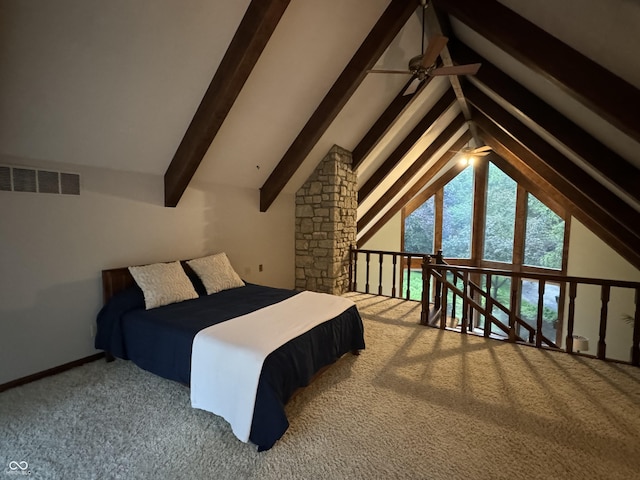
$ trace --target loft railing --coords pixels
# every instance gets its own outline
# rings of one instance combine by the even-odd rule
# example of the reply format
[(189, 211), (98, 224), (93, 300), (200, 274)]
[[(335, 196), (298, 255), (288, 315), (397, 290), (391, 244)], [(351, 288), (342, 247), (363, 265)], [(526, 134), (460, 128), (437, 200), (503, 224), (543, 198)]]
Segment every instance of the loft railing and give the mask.
[[(640, 366), (640, 283), (536, 273), (527, 273), (504, 270), (448, 265), (444, 262), (441, 252), (431, 254), (352, 249), (350, 266), (351, 290), (422, 302), (421, 324), (458, 330), (462, 333), (481, 335), (519, 343), (607, 360), (607, 336), (612, 289), (632, 290), (635, 306), (633, 314), (627, 316), (633, 327), (630, 358), (630, 364)], [(574, 336), (578, 295), (578, 286), (591, 286), (598, 289), (600, 298), (597, 350), (596, 356), (583, 353), (576, 342), (583, 340), (581, 336)], [(560, 285), (568, 300), (565, 323), (563, 309), (558, 309), (558, 323), (566, 328), (561, 339), (549, 339), (543, 332), (544, 293), (548, 284)], [(521, 294), (520, 287), (522, 280), (538, 282), (536, 318), (533, 325), (518, 314)], [(509, 305), (505, 305), (492, 295), (492, 287), (498, 277), (510, 278)], [(422, 270), (419, 296), (411, 292), (412, 278), (418, 268)], [(564, 348), (560, 345), (564, 339)], [(401, 285), (403, 290), (398, 294)]]
[[(411, 282), (412, 276), (418, 279), (422, 278), (421, 274), (414, 271), (422, 269), (422, 265), (425, 260), (437, 255), (433, 254), (356, 249), (352, 248), (350, 252), (350, 265), (349, 269), (350, 281), (350, 291), (359, 291), (363, 293), (373, 293), (394, 298), (400, 298), (411, 299)], [(406, 279), (400, 279), (406, 269)], [(383, 293), (386, 286), (387, 294)], [(404, 287), (401, 293), (400, 286)]]

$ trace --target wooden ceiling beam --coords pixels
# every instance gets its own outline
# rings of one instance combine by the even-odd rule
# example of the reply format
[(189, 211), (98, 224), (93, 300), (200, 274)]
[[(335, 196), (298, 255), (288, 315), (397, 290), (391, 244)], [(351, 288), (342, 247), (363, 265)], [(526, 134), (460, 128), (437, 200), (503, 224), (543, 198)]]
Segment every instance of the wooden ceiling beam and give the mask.
[(420, 83), (418, 89), (412, 94), (408, 95), (404, 95), (405, 91), (417, 77), (411, 77), (411, 78), (372, 126), (354, 149), (352, 153), (352, 169), (356, 170), (381, 140), (386, 135), (396, 122), (409, 107), (433, 78), (434, 77), (428, 77)]
[(567, 45), (495, 0), (432, 0), (435, 7), (445, 11), (471, 28), (528, 67), (538, 73), (602, 117), (635, 140), (640, 142), (640, 123), (637, 119), (636, 105), (640, 105), (640, 90)]
[(640, 170), (586, 132), (574, 123), (505, 74), (495, 66), (461, 42), (450, 41), (448, 46), (459, 63), (482, 63), (482, 67), (475, 76), (475, 80), (484, 85), (514, 107), (518, 112), (544, 130), (581, 158), (592, 168), (635, 200), (640, 202)]
[(405, 155), (409, 152), (425, 133), (448, 109), (452, 107), (456, 99), (456, 96), (452, 89), (448, 89), (438, 101), (424, 116), (412, 130), (401, 142), (358, 191), (358, 202), (364, 201), (369, 195), (391, 171), (395, 168)]
[[(572, 185), (543, 164), (537, 156), (509, 135), (491, 119), (476, 110), (474, 114), (474, 120), (482, 132), (483, 137), (489, 146), (500, 156), (507, 159), (521, 159), (519, 166), (525, 176), (532, 178), (538, 176), (553, 186), (553, 190), (544, 189), (547, 194), (554, 197), (562, 204), (562, 200), (556, 197), (558, 191), (570, 201), (566, 209), (581, 222), (624, 258), (637, 268), (640, 268), (640, 252), (637, 248), (638, 242), (630, 233), (621, 232), (619, 223), (600, 209), (595, 199), (588, 198)], [(535, 176), (530, 173), (535, 172)]]
[(291, 0), (252, 0), (180, 144), (164, 176), (165, 206), (174, 208), (178, 203), (229, 112), (287, 7)]
[(261, 188), (260, 193), (260, 211), (265, 213), (303, 162), (312, 149), (367, 75), (367, 71), (371, 69), (417, 8), (414, 0), (391, 0), (389, 5), (324, 98)]
[(476, 87), (469, 84), (466, 89), (467, 99), (479, 110), (534, 154), (528, 158), (536, 158), (536, 168), (540, 174), (552, 183), (551, 178), (559, 185), (563, 185), (560, 191), (573, 191), (572, 201), (581, 207), (598, 214), (602, 218), (622, 237), (635, 239), (640, 245), (640, 213), (634, 209), (596, 180), (585, 171), (540, 137), (527, 126), (522, 123)]
[(464, 117), (461, 112), (408, 168), (404, 172), (394, 183), (374, 204), (362, 217), (357, 223), (357, 230), (361, 230), (373, 220), (393, 199), (408, 184), (410, 184), (413, 178), (435, 153), (443, 147), (450, 141), (454, 134), (460, 130), (465, 124)]
[[(392, 218), (404, 207), (414, 203), (417, 195), (424, 198), (424, 193), (420, 192), (450, 161), (457, 153), (457, 151), (461, 149), (471, 140), (472, 136), (470, 132), (466, 131), (452, 146), (451, 150), (445, 152), (423, 176), (415, 182), (407, 192), (390, 208), (385, 212), (383, 216), (360, 237), (356, 242), (359, 249), (369, 240)], [(453, 166), (435, 182), (425, 190), (430, 192), (436, 190), (456, 176), (465, 167), (458, 163)], [(422, 201), (427, 199), (429, 195)]]

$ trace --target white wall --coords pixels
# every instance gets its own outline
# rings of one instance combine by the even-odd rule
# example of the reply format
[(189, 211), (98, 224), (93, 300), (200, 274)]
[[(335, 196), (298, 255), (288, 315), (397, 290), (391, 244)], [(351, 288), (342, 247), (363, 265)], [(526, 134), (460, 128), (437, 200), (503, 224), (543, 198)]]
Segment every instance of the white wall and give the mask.
[[(569, 248), (568, 275), (572, 276), (621, 280), (640, 282), (640, 271), (626, 261), (576, 219), (572, 217)], [(608, 307), (607, 346), (607, 357), (629, 361), (633, 328), (621, 319), (622, 314), (634, 315), (634, 291), (629, 289), (613, 288), (611, 294), (611, 299)], [(574, 333), (589, 338), (589, 353), (597, 354), (597, 348), (601, 303), (599, 286), (578, 286), (576, 302)]]
[[(40, 162), (27, 162), (14, 158), (0, 157), (0, 164), (53, 168), (81, 173), (81, 196), (0, 192), (0, 384), (66, 363), (95, 353), (91, 332), (102, 301), (100, 274), (101, 269), (187, 258), (225, 250), (238, 273), (248, 281), (289, 288), (293, 287), (294, 200), (290, 195), (281, 196), (266, 213), (259, 213), (259, 191), (218, 185), (198, 185), (188, 188), (177, 208), (164, 208), (163, 203), (163, 176)], [(264, 264), (264, 272), (258, 273), (258, 264)]]

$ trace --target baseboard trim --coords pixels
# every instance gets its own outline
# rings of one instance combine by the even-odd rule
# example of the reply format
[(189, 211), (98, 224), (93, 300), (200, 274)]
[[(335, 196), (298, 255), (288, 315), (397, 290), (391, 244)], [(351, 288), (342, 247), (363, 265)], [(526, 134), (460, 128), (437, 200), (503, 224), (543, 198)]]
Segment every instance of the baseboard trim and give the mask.
[(105, 352), (100, 352), (100, 353), (89, 356), (40, 372), (14, 380), (0, 385), (0, 392), (1, 392), (50, 376), (52, 376), (65, 371), (100, 359), (105, 357)]

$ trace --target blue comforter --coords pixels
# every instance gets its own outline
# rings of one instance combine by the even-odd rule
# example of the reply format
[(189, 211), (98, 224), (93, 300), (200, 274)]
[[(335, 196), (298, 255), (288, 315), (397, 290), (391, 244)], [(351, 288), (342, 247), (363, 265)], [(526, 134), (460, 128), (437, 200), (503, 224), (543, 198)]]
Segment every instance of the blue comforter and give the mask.
[[(98, 315), (97, 324), (96, 348), (106, 351), (119, 358), (131, 360), (142, 368), (165, 378), (188, 384), (190, 379), (191, 349), (194, 336), (204, 328), (251, 312), (286, 299), (296, 294), (295, 291), (248, 284), (244, 287), (227, 290), (211, 295), (203, 295), (198, 298), (149, 310), (144, 309), (144, 297), (138, 287), (132, 287), (117, 294), (105, 305)], [(283, 407), (296, 389), (307, 384), (319, 369), (334, 362), (347, 351), (364, 349), (363, 325), (355, 305), (337, 317), (322, 324), (292, 340), (270, 354), (265, 360), (258, 387), (250, 437), (260, 450), (267, 450), (283, 435), (289, 424)]]

